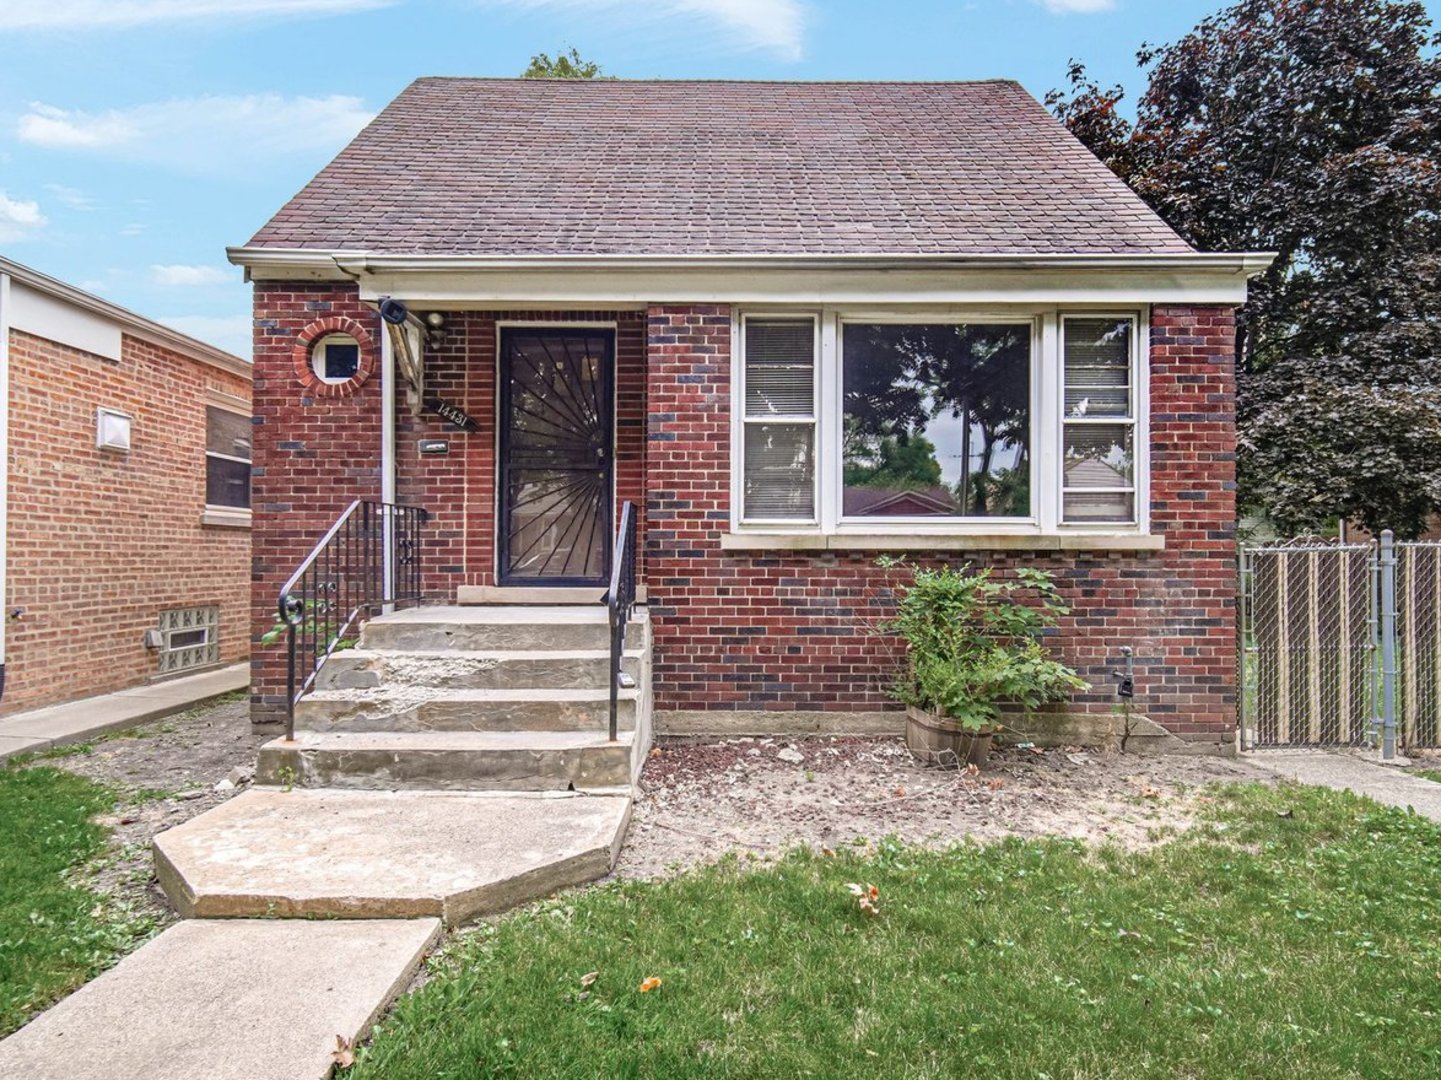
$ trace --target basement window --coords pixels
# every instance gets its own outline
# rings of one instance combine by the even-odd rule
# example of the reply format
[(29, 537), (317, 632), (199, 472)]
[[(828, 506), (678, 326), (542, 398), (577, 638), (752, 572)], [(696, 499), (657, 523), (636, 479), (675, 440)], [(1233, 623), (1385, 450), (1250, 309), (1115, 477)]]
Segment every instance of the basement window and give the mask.
[(164, 675), (205, 668), (218, 664), (220, 658), (218, 638), (219, 606), (205, 606), (186, 609), (174, 609), (161, 612), (158, 627), (160, 640), (159, 673)]

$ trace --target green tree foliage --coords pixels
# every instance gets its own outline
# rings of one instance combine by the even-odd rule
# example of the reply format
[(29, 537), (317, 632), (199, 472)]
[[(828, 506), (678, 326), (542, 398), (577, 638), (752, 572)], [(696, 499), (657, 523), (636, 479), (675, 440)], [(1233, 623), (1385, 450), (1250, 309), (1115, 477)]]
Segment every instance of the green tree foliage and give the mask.
[(558, 79), (590, 79), (607, 78), (599, 64), (583, 59), (576, 48), (572, 47), (566, 52), (560, 53), (554, 58), (543, 52), (535, 54), (521, 77), (529, 79), (553, 78)]
[(911, 435), (903, 428), (899, 433), (868, 437), (859, 434), (847, 440), (849, 449), (844, 470), (845, 486), (887, 488), (893, 490), (926, 490), (942, 484), (942, 469), (936, 457), (936, 446), (922, 435)]
[(1142, 47), (1137, 58), (1148, 79), (1133, 122), (1121, 115), (1122, 88), (1101, 88), (1073, 63), (1069, 90), (1053, 92), (1047, 102), (1063, 122), (1186, 238), (1201, 250), (1275, 250), (1279, 256), (1269, 272), (1252, 283), (1251, 300), (1239, 315), (1239, 404), (1241, 496), (1244, 506), (1262, 510), (1285, 532), (1315, 529), (1339, 517), (1413, 536), (1441, 506), (1441, 167), (1441, 44), (1421, 3), (1392, 0), (1244, 0), (1209, 18), (1174, 45)]

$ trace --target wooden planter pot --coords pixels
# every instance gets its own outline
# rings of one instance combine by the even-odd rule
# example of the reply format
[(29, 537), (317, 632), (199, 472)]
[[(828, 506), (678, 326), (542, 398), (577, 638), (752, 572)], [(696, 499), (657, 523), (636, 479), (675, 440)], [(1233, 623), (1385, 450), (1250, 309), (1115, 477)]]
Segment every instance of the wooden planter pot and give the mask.
[(929, 713), (914, 707), (907, 707), (906, 736), (907, 747), (916, 758), (928, 764), (957, 767), (973, 764), (979, 768), (984, 766), (988, 758), (994, 734), (993, 729), (976, 732), (962, 728), (957, 721)]

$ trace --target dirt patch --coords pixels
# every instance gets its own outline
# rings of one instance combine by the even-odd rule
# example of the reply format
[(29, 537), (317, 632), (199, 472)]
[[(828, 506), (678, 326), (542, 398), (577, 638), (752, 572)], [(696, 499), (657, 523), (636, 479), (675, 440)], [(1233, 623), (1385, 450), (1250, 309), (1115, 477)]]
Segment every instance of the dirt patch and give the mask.
[(65, 769), (115, 788), (121, 794), (113, 811), (98, 820), (113, 830), (111, 850), (92, 870), (85, 882), (131, 913), (151, 913), (164, 924), (175, 918), (156, 882), (151, 852), (153, 836), (215, 806), (247, 788), (259, 745), (273, 735), (253, 730), (246, 694), (239, 693), (158, 721), (107, 735), (91, 743), (62, 749), (58, 754), (40, 757), (34, 764)]
[(733, 739), (701, 744), (660, 744), (646, 761), (628, 838), (616, 872), (629, 876), (653, 876), (720, 857), (728, 851), (770, 853), (795, 844), (832, 848), (893, 835), (909, 843), (943, 846), (970, 837), (980, 840), (1051, 835), (1137, 847), (1157, 842), (1191, 823), (1196, 788), (1217, 780), (1264, 779), (1264, 774), (1238, 761), (1212, 757), (1139, 757), (1080, 750), (1005, 750), (994, 753), (986, 770), (978, 774), (920, 766), (896, 738), (835, 737), (803, 740)]

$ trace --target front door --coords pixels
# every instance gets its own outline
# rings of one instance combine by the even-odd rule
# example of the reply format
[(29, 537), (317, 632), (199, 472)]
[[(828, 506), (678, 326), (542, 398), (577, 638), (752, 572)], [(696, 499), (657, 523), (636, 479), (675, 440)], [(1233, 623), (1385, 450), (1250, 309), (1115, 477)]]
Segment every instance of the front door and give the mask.
[(609, 329), (528, 327), (502, 327), (500, 336), (499, 501), (499, 580), (502, 585), (599, 585), (607, 581), (611, 543), (613, 452), (612, 395), (614, 332)]

